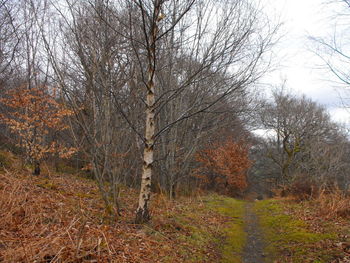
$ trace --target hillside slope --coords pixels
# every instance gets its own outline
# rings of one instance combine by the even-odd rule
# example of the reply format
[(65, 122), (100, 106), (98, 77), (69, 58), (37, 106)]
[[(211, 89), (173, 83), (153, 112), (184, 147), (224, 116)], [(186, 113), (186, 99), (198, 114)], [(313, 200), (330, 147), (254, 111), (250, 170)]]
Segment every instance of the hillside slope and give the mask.
[[(125, 262), (129, 263), (158, 262), (216, 262), (229, 263), (252, 262), (249, 258), (262, 258), (266, 262), (350, 262), (350, 225), (348, 219), (332, 218), (325, 219), (317, 217), (317, 207), (313, 207), (309, 202), (298, 204), (285, 200), (267, 200), (250, 203), (212, 194), (194, 198), (181, 198), (175, 201), (171, 201), (160, 195), (153, 195), (151, 210), (153, 217), (150, 223), (142, 226), (133, 224), (137, 195), (135, 190), (124, 187), (121, 192), (122, 215), (115, 219), (107, 213), (94, 182), (80, 175), (53, 173), (47, 169), (42, 176), (32, 176), (29, 171), (18, 169), (4, 169), (0, 174), (0, 262)], [(259, 232), (261, 242), (257, 243), (254, 235)]]
[(121, 193), (122, 205), (122, 217), (112, 219), (106, 212), (93, 181), (76, 175), (47, 173), (38, 177), (22, 172), (7, 172), (0, 173), (0, 254), (1, 261), (6, 262), (220, 262), (220, 251), (225, 242), (225, 226), (231, 224), (228, 216), (217, 211), (213, 197), (207, 197), (204, 201), (199, 198), (195, 199), (184, 199), (177, 201), (170, 201), (161, 196), (154, 195), (152, 205), (153, 220), (150, 224), (142, 226), (133, 224), (137, 193), (131, 189), (124, 188)]

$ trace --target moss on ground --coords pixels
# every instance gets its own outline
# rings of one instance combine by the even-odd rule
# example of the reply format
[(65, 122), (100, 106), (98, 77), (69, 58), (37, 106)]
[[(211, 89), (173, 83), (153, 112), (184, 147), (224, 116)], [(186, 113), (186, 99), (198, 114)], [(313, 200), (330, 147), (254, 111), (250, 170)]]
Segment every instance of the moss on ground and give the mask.
[[(167, 223), (163, 223), (157, 230), (146, 227), (145, 231), (149, 234), (156, 238), (162, 239), (166, 236), (176, 240), (176, 244), (182, 244), (176, 248), (179, 256), (183, 262), (194, 263), (203, 262), (241, 263), (241, 255), (246, 237), (244, 230), (243, 220), (244, 210), (244, 202), (214, 194), (203, 197), (203, 202), (197, 201), (193, 202), (182, 207), (181, 213), (169, 213), (166, 220)], [(162, 258), (162, 262), (178, 262), (170, 256)]]
[(266, 239), (266, 252), (269, 262), (274, 262), (274, 260), (281, 260), (275, 262), (293, 262), (297, 263), (316, 262), (328, 262), (333, 257), (328, 252), (318, 248), (322, 247), (322, 242), (336, 238), (336, 234), (332, 233), (316, 233), (309, 230), (307, 224), (303, 221), (295, 219), (292, 216), (285, 213), (282, 208), (283, 202), (276, 200), (265, 200), (256, 202), (254, 207), (259, 218), (260, 223)]
[[(176, 243), (181, 245), (176, 247), (179, 258), (181, 258), (183, 262), (189, 263), (206, 262), (212, 262), (210, 257), (213, 256), (208, 254), (208, 247), (215, 241), (215, 237), (210, 226), (203, 223), (203, 218), (208, 210), (204, 206), (200, 207), (194, 205), (197, 203), (192, 204), (188, 204), (182, 208), (181, 213), (173, 214), (171, 211), (167, 216), (166, 221), (161, 224), (160, 228), (155, 228), (157, 227), (144, 225), (144, 230), (147, 235), (150, 235), (157, 239), (162, 240), (166, 239), (164, 245), (164, 249), (169, 249), (166, 241), (170, 239)], [(178, 260), (169, 255), (162, 258), (162, 262), (167, 263), (178, 262)]]
[(36, 185), (42, 188), (50, 190), (58, 190), (58, 186), (53, 182), (49, 180), (45, 179), (40, 181), (36, 184)]
[(241, 256), (246, 240), (246, 234), (244, 230), (244, 223), (243, 219), (244, 215), (244, 206), (245, 202), (241, 201), (231, 198), (220, 196), (211, 196), (208, 200), (208, 207), (218, 212), (223, 215), (228, 217), (228, 221), (226, 225), (222, 230), (223, 231), (224, 239), (221, 243), (221, 248), (220, 248), (222, 255), (221, 263), (237, 263), (242, 262)]

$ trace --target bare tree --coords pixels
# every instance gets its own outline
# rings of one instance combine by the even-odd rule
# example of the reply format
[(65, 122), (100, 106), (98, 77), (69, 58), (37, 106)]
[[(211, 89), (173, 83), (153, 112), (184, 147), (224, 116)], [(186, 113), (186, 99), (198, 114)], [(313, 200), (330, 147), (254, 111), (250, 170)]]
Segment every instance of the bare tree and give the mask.
[(266, 147), (266, 154), (278, 168), (280, 174), (276, 178), (276, 184), (287, 184), (291, 182), (298, 173), (304, 173), (311, 177), (314, 161), (321, 151), (328, 151), (328, 145), (334, 143), (334, 138), (338, 136), (337, 125), (331, 121), (327, 111), (321, 106), (307, 98), (303, 97), (300, 98), (289, 95), (283, 90), (273, 93), (273, 102), (266, 105), (261, 113), (261, 121), (263, 128), (269, 130), (272, 134), (268, 140)]
[(16, 15), (18, 15), (18, 3), (14, 3), (13, 1), (1, 0), (0, 3), (0, 77), (2, 82), (9, 77), (9, 73), (13, 70), (12, 63), (14, 61), (17, 50), (18, 52), (18, 47), (20, 39), (20, 34), (18, 29), (20, 24), (16, 18)]
[[(111, 148), (114, 152), (118, 147), (118, 141), (125, 144), (117, 135), (133, 139), (131, 150), (136, 156), (143, 147), (142, 164), (141, 188), (136, 218), (136, 222), (144, 222), (150, 219), (149, 205), (152, 176), (157, 166), (159, 180), (167, 184), (170, 192), (189, 167), (198, 143), (210, 134), (214, 134), (217, 124), (228, 125), (222, 121), (232, 113), (237, 114), (243, 111), (248, 87), (256, 82), (268, 68), (268, 59), (265, 55), (273, 43), (273, 37), (277, 28), (270, 25), (268, 19), (246, 0), (234, 1), (193, 0), (119, 1), (96, 0), (83, 3), (66, 0), (64, 12), (59, 4), (53, 5), (61, 18), (62, 37), (56, 43), (66, 44), (65, 51), (55, 53), (53, 47), (46, 40), (46, 46), (57, 81), (64, 91), (67, 99), (77, 111), (76, 125), (82, 132), (86, 145), (91, 145), (90, 150), (95, 150), (106, 143), (101, 136), (104, 126), (114, 138)], [(109, 107), (108, 118), (102, 113)], [(108, 125), (101, 122), (109, 118)], [(145, 122), (140, 120), (145, 113)], [(88, 156), (97, 156), (94, 152)], [(105, 167), (100, 164), (95, 167)]]
[[(259, 77), (264, 69), (259, 67), (263, 55), (270, 46), (273, 35), (271, 31), (264, 35), (259, 35), (257, 31), (258, 13), (252, 6), (244, 1), (231, 2), (223, 1), (219, 4), (212, 1), (140, 1), (135, 4), (129, 2), (129, 9), (138, 11), (141, 21), (133, 20), (134, 16), (130, 13), (129, 17), (134, 29), (137, 24), (143, 33), (142, 37), (138, 40), (134, 34), (129, 35), (133, 46), (142, 45), (145, 50), (145, 57), (138, 51), (138, 57), (139, 69), (147, 90), (146, 99), (146, 113), (144, 163), (139, 203), (136, 219), (137, 223), (147, 221), (149, 217), (148, 204), (150, 196), (154, 146), (156, 141), (166, 132), (182, 122), (202, 113), (209, 112), (217, 103), (226, 98), (245, 88)], [(171, 135), (168, 141), (176, 140), (177, 131)], [(216, 17), (217, 21), (209, 22), (211, 17)], [(156, 126), (155, 117), (159, 120)], [(172, 181), (169, 187), (173, 187)]]
[(326, 139), (317, 137), (312, 140), (308, 145), (308, 147), (304, 153), (304, 158), (301, 158), (299, 168), (299, 174), (307, 174), (310, 180), (323, 187), (338, 185), (342, 189), (347, 190), (348, 186), (348, 179), (349, 165), (346, 159), (349, 148), (349, 143), (345, 133), (339, 129)]
[(322, 60), (322, 64), (335, 78), (331, 80), (335, 83), (337, 88), (341, 87), (339, 90), (342, 98), (345, 104), (344, 106), (347, 106), (348, 94), (348, 87), (350, 83), (350, 73), (349, 69), (350, 57), (350, 40), (347, 36), (349, 31), (349, 19), (350, 11), (349, 13), (350, 2), (347, 0), (334, 0), (326, 2), (326, 5), (330, 5), (332, 8), (337, 7), (336, 13), (329, 22), (333, 24), (333, 33), (326, 37), (310, 36), (310, 40), (314, 45), (313, 53)]
[[(57, 50), (55, 45), (51, 45), (48, 38), (44, 38), (46, 49), (50, 58), (57, 84), (62, 88), (63, 96), (66, 101), (75, 112), (71, 125), (74, 141), (88, 162), (84, 164), (92, 170), (108, 212), (114, 215), (120, 213), (120, 205), (118, 200), (120, 184), (123, 182), (127, 184), (127, 175), (132, 174), (132, 168), (135, 163), (139, 163), (137, 156), (137, 142), (125, 139), (130, 137), (130, 128), (126, 122), (124, 117), (118, 114), (118, 106), (115, 102), (127, 101), (130, 105), (122, 112), (129, 117), (134, 113), (132, 94), (134, 90), (125, 88), (131, 82), (132, 70), (129, 62), (128, 49), (124, 38), (114, 32), (120, 25), (113, 12), (117, 11), (108, 5), (108, 1), (97, 1), (89, 3), (73, 3), (66, 1), (64, 6), (58, 5), (52, 6), (59, 13), (61, 20), (60, 26), (62, 34), (58, 40), (65, 49), (63, 54), (61, 49)], [(61, 12), (67, 10), (66, 14)]]

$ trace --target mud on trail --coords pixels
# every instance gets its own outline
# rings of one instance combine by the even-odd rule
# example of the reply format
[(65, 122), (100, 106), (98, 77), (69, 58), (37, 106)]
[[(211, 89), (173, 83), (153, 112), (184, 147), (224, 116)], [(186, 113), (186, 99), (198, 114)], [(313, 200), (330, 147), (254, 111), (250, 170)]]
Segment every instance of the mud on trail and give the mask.
[(244, 248), (242, 257), (244, 263), (265, 263), (264, 246), (263, 236), (262, 235), (258, 220), (258, 217), (253, 208), (254, 204), (251, 202), (247, 202), (245, 206), (245, 214), (244, 218), (245, 224), (245, 231), (247, 236), (246, 240), (246, 244)]

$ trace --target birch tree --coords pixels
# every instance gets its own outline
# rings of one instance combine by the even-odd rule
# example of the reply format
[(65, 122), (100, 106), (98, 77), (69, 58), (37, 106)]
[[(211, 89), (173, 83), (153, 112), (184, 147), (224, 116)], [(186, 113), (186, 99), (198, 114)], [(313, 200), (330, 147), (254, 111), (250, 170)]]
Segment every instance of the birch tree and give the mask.
[[(140, 223), (150, 220), (149, 205), (152, 177), (154, 170), (154, 154), (155, 146), (161, 135), (194, 116), (207, 113), (219, 102), (225, 99), (233, 101), (236, 96), (259, 78), (267, 70), (263, 65), (263, 56), (271, 46), (276, 28), (271, 26), (266, 19), (260, 19), (260, 12), (246, 1), (223, 1), (218, 4), (216, 1), (197, 1), (193, 0), (173, 1), (116, 1), (117, 10), (127, 10), (127, 20), (122, 12), (116, 13), (118, 21), (126, 27), (115, 30), (117, 34), (122, 36), (129, 42), (134, 55), (137, 70), (145, 89), (136, 96), (144, 102), (145, 116), (145, 125), (138, 128), (131, 120), (127, 121), (139, 135), (144, 144), (141, 184), (139, 203), (136, 214), (136, 222)], [(173, 117), (169, 118), (168, 105), (182, 101), (174, 112)], [(123, 107), (119, 107), (124, 117)]]
[[(147, 69), (147, 84), (144, 164), (139, 202), (137, 211), (136, 222), (143, 222), (149, 219), (148, 203), (150, 196), (154, 149), (155, 143), (163, 133), (174, 128), (181, 123), (203, 113), (202, 118), (213, 109), (216, 104), (223, 100), (231, 100), (260, 77), (266, 68), (261, 67), (261, 60), (266, 51), (271, 46), (274, 28), (262, 35), (257, 32), (257, 27), (259, 12), (246, 1), (223, 1), (218, 3), (211, 1), (139, 1), (135, 7), (142, 19), (141, 26), (144, 37), (148, 64)], [(170, 112), (165, 110), (173, 103), (174, 107), (179, 101), (183, 101)], [(160, 118), (156, 124), (154, 117)], [(162, 114), (167, 119), (162, 121)]]
[[(159, 180), (170, 181), (170, 189), (178, 179), (182, 177), (181, 172), (170, 176), (175, 167), (186, 170), (194, 154), (198, 142), (216, 129), (210, 129), (233, 112), (239, 113), (244, 107), (244, 98), (249, 88), (265, 73), (269, 66), (268, 52), (273, 44), (277, 26), (272, 26), (264, 15), (248, 1), (180, 0), (111, 1), (103, 0), (88, 1), (83, 3), (66, 0), (65, 5), (69, 12), (63, 12), (59, 5), (54, 5), (65, 29), (62, 33), (62, 43), (72, 40), (69, 51), (65, 50), (60, 58), (48, 44), (47, 50), (51, 57), (57, 81), (67, 92), (67, 98), (89, 101), (97, 96), (109, 97), (110, 105), (111, 125), (118, 120), (117, 127), (126, 132), (133, 142), (133, 152), (138, 154), (138, 150), (142, 150), (140, 161), (142, 168), (135, 171), (141, 173), (140, 183), (141, 187), (135, 221), (141, 223), (150, 220), (149, 204), (151, 195), (151, 185), (157, 168), (164, 167), (158, 171)], [(99, 145), (95, 135), (102, 134), (98, 120), (106, 118), (99, 115), (90, 115), (92, 123), (83, 122), (82, 111), (76, 116), (82, 116), (78, 122), (86, 137), (91, 139), (89, 145)], [(119, 73), (108, 75), (108, 82), (104, 82), (99, 76), (107, 66)], [(178, 156), (179, 152), (183, 157), (184, 165), (178, 166), (178, 158), (166, 158), (167, 165), (158, 165), (167, 156)], [(97, 51), (101, 43), (109, 43), (117, 39), (115, 44), (103, 47), (106, 52)], [(184, 143), (183, 136), (192, 144), (184, 151), (180, 151)], [(88, 109), (98, 108), (101, 104), (90, 101)], [(89, 32), (108, 32), (107, 37), (97, 34), (91, 36)], [(94, 11), (84, 18), (87, 7)], [(95, 18), (102, 27), (92, 25)], [(74, 108), (79, 109), (81, 105), (73, 104)], [(91, 127), (96, 127), (96, 132), (91, 131)], [(68, 39), (64, 32), (70, 32)], [(113, 134), (120, 133), (114, 129)], [(105, 58), (103, 63), (98, 62)]]

